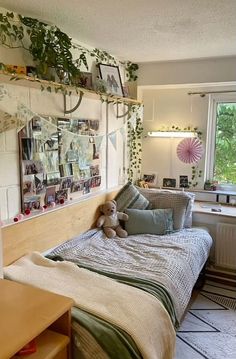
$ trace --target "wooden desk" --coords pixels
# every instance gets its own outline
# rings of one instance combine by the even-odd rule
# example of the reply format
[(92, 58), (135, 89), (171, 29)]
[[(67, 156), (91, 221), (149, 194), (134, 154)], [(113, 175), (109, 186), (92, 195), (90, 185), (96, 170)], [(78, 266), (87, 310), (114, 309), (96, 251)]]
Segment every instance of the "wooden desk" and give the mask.
[[(73, 303), (72, 299), (26, 285), (3, 279), (0, 279), (0, 359), (16, 358), (39, 359), (68, 359), (70, 354), (69, 344), (70, 340), (71, 324), (71, 314), (70, 310)], [(36, 337), (37, 352), (23, 357), (15, 355), (19, 350)]]

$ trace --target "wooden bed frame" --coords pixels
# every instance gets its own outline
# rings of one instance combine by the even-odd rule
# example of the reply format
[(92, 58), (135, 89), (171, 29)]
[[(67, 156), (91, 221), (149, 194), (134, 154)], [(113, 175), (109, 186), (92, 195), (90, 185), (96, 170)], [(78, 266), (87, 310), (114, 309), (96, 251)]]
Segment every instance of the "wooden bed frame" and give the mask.
[(106, 201), (112, 199), (118, 191), (118, 189), (113, 191), (107, 192), (90, 198), (84, 199), (80, 202), (65, 206), (57, 210), (49, 212), (33, 218), (7, 226), (2, 228), (3, 256), (3, 263), (5, 266), (10, 264), (22, 256), (32, 251), (37, 251), (42, 252), (54, 247), (67, 240), (95, 226), (95, 222), (99, 215), (99, 206)]

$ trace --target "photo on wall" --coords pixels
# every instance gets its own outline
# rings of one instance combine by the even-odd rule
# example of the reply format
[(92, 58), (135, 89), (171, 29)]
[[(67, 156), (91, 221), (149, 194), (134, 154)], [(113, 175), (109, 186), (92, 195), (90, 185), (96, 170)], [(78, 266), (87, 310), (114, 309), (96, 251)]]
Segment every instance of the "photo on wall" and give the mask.
[(163, 178), (163, 187), (168, 187), (175, 188), (176, 186), (176, 179), (172, 178)]
[(31, 195), (31, 196), (36, 194), (36, 190), (35, 186), (34, 175), (28, 175), (23, 177), (23, 181), (22, 185), (23, 191), (24, 196), (28, 196)]
[(25, 198), (23, 206), (24, 210), (29, 209), (30, 211), (33, 210), (39, 210), (41, 205), (41, 197), (39, 196), (30, 196), (32, 197), (27, 197)]
[(142, 179), (145, 182), (154, 186), (158, 185), (157, 184), (158, 178), (157, 173), (151, 172), (153, 173), (149, 173), (143, 174)]
[(55, 202), (56, 187), (54, 186), (49, 186), (51, 187), (47, 187), (46, 190), (45, 203), (46, 205), (50, 205), (53, 202)]
[(55, 192), (55, 201), (56, 203), (60, 203), (61, 200), (65, 201), (64, 202), (68, 200), (68, 188), (66, 189), (62, 189), (58, 191)]
[[(70, 193), (77, 192), (81, 192), (78, 196), (89, 193), (93, 187), (95, 192), (102, 184), (100, 169), (103, 152), (96, 144), (94, 137), (99, 134), (100, 120), (98, 119), (78, 118), (74, 119), (38, 116), (34, 116), (23, 129), (19, 131), (20, 157), (21, 191), (21, 207), (23, 212), (27, 202), (27, 208), (29, 207), (33, 210), (37, 209), (37, 204), (33, 205), (27, 198), (40, 195), (41, 201), (41, 208), (44, 203), (49, 205), (61, 196), (68, 198)], [(76, 137), (77, 134), (87, 136), (87, 142), (85, 138)]]
[(46, 176), (42, 173), (38, 174), (35, 174), (34, 176), (36, 192), (37, 195), (44, 193), (45, 193), (46, 189)]
[(23, 170), (23, 175), (27, 175), (43, 173), (44, 171), (43, 163), (40, 161), (24, 160), (23, 162), (22, 160)]
[(182, 188), (189, 188), (188, 176), (186, 175), (180, 175), (179, 178), (179, 187)]
[(33, 158), (33, 139), (31, 138), (21, 138), (21, 144), (22, 160), (32, 160)]

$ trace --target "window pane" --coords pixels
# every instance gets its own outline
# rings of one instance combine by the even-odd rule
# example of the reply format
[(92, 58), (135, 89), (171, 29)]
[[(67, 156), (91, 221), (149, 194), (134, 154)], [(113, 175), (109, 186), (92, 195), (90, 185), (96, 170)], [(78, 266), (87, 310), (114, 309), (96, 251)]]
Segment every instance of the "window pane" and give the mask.
[(217, 113), (216, 136), (215, 163), (214, 174), (214, 178), (220, 183), (224, 182), (228, 183), (232, 183), (236, 184), (236, 103), (217, 103)]

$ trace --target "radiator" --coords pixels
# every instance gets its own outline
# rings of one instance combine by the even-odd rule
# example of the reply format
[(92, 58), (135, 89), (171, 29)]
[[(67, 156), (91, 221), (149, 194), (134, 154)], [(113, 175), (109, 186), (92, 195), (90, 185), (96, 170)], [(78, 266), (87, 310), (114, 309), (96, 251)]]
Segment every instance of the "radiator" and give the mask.
[(229, 224), (225, 223), (218, 223), (217, 225), (216, 238), (215, 250), (216, 258), (216, 266), (232, 269), (236, 269), (236, 225)]

